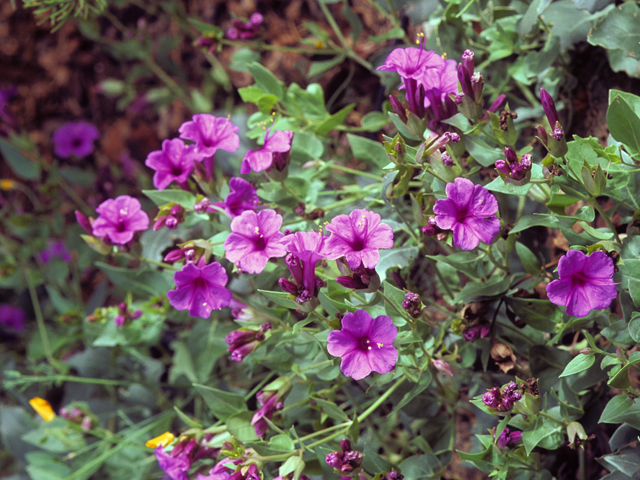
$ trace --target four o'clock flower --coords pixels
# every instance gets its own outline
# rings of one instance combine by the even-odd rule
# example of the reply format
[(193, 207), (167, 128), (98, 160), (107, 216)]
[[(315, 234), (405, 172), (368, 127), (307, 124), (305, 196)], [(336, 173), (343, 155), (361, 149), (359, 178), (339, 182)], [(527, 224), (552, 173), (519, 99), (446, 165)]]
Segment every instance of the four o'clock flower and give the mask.
[(550, 94), (544, 88), (540, 88), (540, 94), (541, 102), (552, 132), (546, 132), (544, 128), (540, 125), (537, 126), (538, 136), (551, 155), (555, 157), (562, 157), (567, 153), (568, 149), (564, 134), (554, 102)]
[(378, 250), (382, 248), (393, 248), (393, 231), (390, 226), (381, 222), (380, 214), (362, 209), (357, 209), (348, 215), (342, 214), (333, 218), (330, 224), (326, 226), (326, 230), (333, 233), (326, 242), (324, 251), (327, 258), (334, 260), (344, 256), (349, 267), (353, 270), (357, 269), (362, 264), (366, 268), (375, 268), (380, 258)]
[(227, 196), (223, 202), (213, 204), (222, 209), (233, 218), (237, 217), (245, 211), (250, 210), (257, 210), (259, 199), (254, 186), (246, 180), (240, 177), (232, 177), (229, 182), (229, 186), (231, 191)]
[(231, 332), (225, 337), (225, 341), (229, 346), (227, 351), (231, 353), (231, 358), (233, 361), (240, 362), (249, 354), (254, 351), (265, 338), (265, 333), (272, 328), (272, 324), (270, 322), (266, 322), (261, 325), (257, 331), (249, 328), (243, 328)]
[(227, 273), (218, 262), (214, 262), (201, 268), (192, 263), (186, 263), (181, 270), (174, 274), (174, 279), (177, 289), (166, 293), (172, 306), (178, 310), (188, 310), (191, 317), (209, 318), (212, 309), (220, 309), (229, 305), (232, 296), (230, 291), (224, 287), (227, 282)]
[(591, 310), (606, 309), (617, 296), (616, 284), (612, 279), (614, 272), (614, 266), (611, 258), (601, 251), (595, 251), (589, 256), (578, 250), (570, 250), (560, 260), (558, 264), (559, 279), (551, 282), (545, 287), (550, 301), (557, 305), (566, 306), (566, 314), (572, 316), (583, 317), (589, 314)]
[(253, 211), (246, 211), (231, 221), (231, 232), (224, 242), (226, 258), (235, 264), (240, 269), (248, 273), (260, 273), (265, 267), (270, 258), (281, 257), (286, 254), (286, 249), (280, 242), (284, 235), (279, 230), (282, 223), (282, 217), (273, 210), (263, 210), (257, 213)]
[(500, 230), (500, 220), (494, 216), (498, 210), (497, 200), (482, 185), (475, 185), (467, 178), (457, 177), (454, 183), (448, 183), (446, 187), (447, 199), (437, 200), (434, 206), (435, 220), (439, 228), (453, 231), (453, 237), (454, 245), (464, 250), (471, 250), (478, 246), (479, 242), (491, 243)]
[(237, 134), (239, 127), (235, 126), (227, 117), (216, 117), (210, 114), (197, 114), (192, 117), (192, 120), (184, 123), (179, 127), (179, 133), (181, 138), (195, 142), (195, 148), (196, 160), (200, 161), (208, 157), (215, 155), (216, 151), (220, 149), (230, 152), (235, 152), (240, 144), (240, 140)]
[(100, 215), (92, 224), (92, 232), (94, 236), (101, 237), (108, 236), (111, 241), (116, 244), (125, 244), (133, 238), (135, 231), (147, 230), (149, 226), (149, 218), (145, 212), (141, 210), (141, 205), (138, 200), (127, 195), (123, 195), (116, 198), (107, 200), (100, 205), (96, 210)]
[(0, 305), (0, 325), (6, 328), (17, 331), (24, 331), (26, 322), (26, 314), (21, 308), (6, 304)]
[(253, 415), (251, 423), (254, 427), (257, 436), (262, 437), (266, 432), (268, 428), (268, 424), (265, 419), (271, 420), (275, 412), (283, 408), (283, 402), (290, 391), (292, 386), (288, 377), (282, 377), (272, 382), (257, 393), (256, 397), (260, 407), (257, 412)]
[(343, 480), (350, 478), (357, 470), (361, 466), (363, 458), (363, 454), (357, 450), (352, 450), (351, 442), (344, 438), (340, 443), (341, 450), (327, 454), (325, 458), (326, 463), (337, 470)]
[(240, 169), (240, 174), (249, 174), (251, 171), (258, 172), (266, 170), (271, 167), (274, 160), (274, 156), (278, 153), (290, 152), (293, 135), (293, 132), (288, 130), (284, 131), (276, 131), (272, 133), (267, 129), (263, 146), (258, 150), (249, 150), (243, 159)]
[(80, 157), (85, 157), (93, 152), (94, 146), (93, 142), (101, 136), (98, 130), (92, 123), (82, 122), (72, 122), (64, 124), (55, 131), (52, 138), (54, 145), (54, 152), (58, 157), (67, 158), (73, 155)]
[[(279, 279), (279, 284), (284, 291), (295, 296), (298, 303), (302, 304), (316, 298), (319, 290), (323, 283), (320, 279), (315, 276), (315, 268), (318, 261), (325, 257), (322, 252), (324, 245), (325, 238), (321, 233), (310, 231), (312, 232), (298, 232), (284, 237), (281, 242), (286, 248), (288, 252), (285, 260), (291, 274), (293, 281), (283, 278)], [(317, 306), (316, 302), (313, 307)]]
[[(506, 447), (511, 446), (518, 442), (522, 439), (522, 431), (510, 431), (510, 429), (505, 427), (500, 434), (496, 440), (496, 444), (498, 448), (502, 449)], [(494, 433), (494, 439), (495, 437), (495, 431)]]
[(163, 190), (173, 181), (180, 183), (186, 182), (193, 168), (193, 164), (195, 155), (195, 146), (186, 146), (181, 139), (164, 140), (162, 143), (162, 150), (150, 152), (144, 164), (156, 171), (153, 177), (153, 185), (159, 190)]
[(330, 332), (328, 336), (328, 351), (331, 355), (342, 357), (341, 370), (343, 374), (357, 380), (364, 378), (373, 371), (383, 374), (391, 371), (395, 366), (398, 355), (397, 350), (392, 346), (397, 334), (397, 328), (393, 325), (391, 317), (382, 315), (372, 319), (369, 313), (364, 310), (357, 310), (353, 313), (346, 313), (342, 320), (342, 330)]

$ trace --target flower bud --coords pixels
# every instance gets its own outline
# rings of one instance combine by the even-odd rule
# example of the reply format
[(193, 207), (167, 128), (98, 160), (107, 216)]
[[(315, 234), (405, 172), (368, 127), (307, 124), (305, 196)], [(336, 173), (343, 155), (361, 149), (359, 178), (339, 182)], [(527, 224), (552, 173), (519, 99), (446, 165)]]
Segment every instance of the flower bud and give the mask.
[(83, 214), (80, 211), (76, 210), (75, 212), (75, 216), (78, 223), (89, 235), (93, 235), (92, 230), (92, 228), (90, 220)]
[(494, 113), (499, 110), (506, 97), (506, 95), (505, 94), (501, 94), (495, 99), (489, 108), (488, 111)]
[(445, 361), (440, 359), (435, 359), (437, 360), (433, 360), (433, 364), (436, 369), (442, 374), (452, 376), (453, 378), (453, 375), (450, 369), (450, 367)]
[(532, 158), (531, 154), (525, 154), (521, 157), (519, 165), (522, 169), (526, 170), (530, 170), (532, 166)]
[(548, 141), (548, 136), (546, 131), (541, 125), (537, 125), (536, 127), (537, 133), (538, 136), (545, 146), (546, 147), (547, 147)]
[(398, 116), (402, 121), (406, 123), (407, 119), (406, 112), (400, 101), (394, 96), (390, 94), (389, 99), (390, 101), (393, 109)]
[(511, 174), (511, 170), (508, 165), (506, 161), (504, 159), (500, 159), (495, 162), (495, 169), (504, 174), (505, 175), (509, 175)]
[(544, 88), (540, 88), (540, 94), (541, 102), (546, 116), (551, 127), (554, 128), (557, 122), (559, 122), (559, 117), (556, 109), (555, 104), (552, 98)]
[(470, 74), (474, 74), (474, 52), (468, 49), (463, 52), (462, 57), (462, 63), (465, 68)]

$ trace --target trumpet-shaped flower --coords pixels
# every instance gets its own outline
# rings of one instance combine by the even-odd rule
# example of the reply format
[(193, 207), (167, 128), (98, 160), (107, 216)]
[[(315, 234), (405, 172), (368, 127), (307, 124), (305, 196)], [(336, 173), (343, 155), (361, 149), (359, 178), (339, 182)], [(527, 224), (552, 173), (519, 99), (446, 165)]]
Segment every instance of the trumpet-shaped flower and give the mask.
[(26, 313), (20, 308), (8, 304), (0, 305), (0, 325), (9, 329), (17, 331), (24, 331), (25, 327), (26, 319)]
[(357, 209), (348, 215), (342, 214), (333, 218), (330, 224), (325, 228), (333, 234), (326, 240), (324, 250), (326, 258), (334, 260), (344, 256), (350, 268), (354, 270), (360, 266), (361, 262), (365, 268), (375, 268), (380, 258), (378, 250), (382, 248), (393, 248), (393, 231), (390, 226), (381, 222), (381, 218), (379, 214), (362, 209)]
[(197, 114), (192, 117), (192, 120), (182, 124), (179, 128), (180, 137), (195, 142), (195, 152), (196, 156), (195, 160), (200, 161), (214, 155), (218, 149), (224, 150), (230, 152), (235, 152), (240, 144), (240, 140), (237, 134), (239, 127), (235, 126), (227, 117), (216, 117), (210, 114)]
[(174, 279), (177, 289), (166, 293), (172, 306), (178, 310), (188, 310), (191, 317), (209, 318), (212, 309), (220, 309), (229, 305), (232, 297), (231, 292), (225, 288), (227, 281), (227, 273), (218, 262), (214, 262), (201, 268), (192, 263), (186, 263), (181, 270), (175, 273)]
[(135, 231), (147, 230), (149, 226), (149, 218), (145, 212), (141, 210), (141, 203), (136, 199), (126, 195), (122, 195), (114, 199), (109, 199), (102, 203), (96, 210), (100, 215), (92, 224), (92, 231), (93, 235), (99, 237), (108, 236), (111, 241), (116, 244), (124, 244), (128, 242), (133, 238)]
[(229, 186), (231, 191), (227, 196), (223, 202), (214, 203), (215, 206), (222, 208), (233, 218), (237, 217), (245, 211), (250, 210), (256, 210), (258, 205), (259, 199), (257, 195), (256, 190), (251, 183), (240, 177), (232, 177), (229, 182)]
[(282, 223), (282, 217), (273, 210), (263, 210), (257, 213), (253, 211), (246, 211), (231, 221), (231, 233), (224, 242), (226, 258), (235, 264), (240, 269), (248, 273), (260, 273), (265, 267), (270, 258), (281, 257), (286, 254), (286, 249), (280, 242), (283, 236), (279, 230)]
[(382, 374), (390, 372), (395, 366), (398, 355), (397, 350), (392, 346), (397, 334), (397, 328), (393, 325), (391, 317), (381, 315), (374, 319), (364, 310), (357, 310), (353, 313), (346, 313), (342, 320), (342, 330), (330, 332), (328, 336), (328, 351), (331, 355), (342, 357), (341, 368), (344, 375), (351, 377), (356, 380), (360, 380), (374, 371)]
[(500, 220), (494, 216), (498, 210), (497, 200), (482, 185), (474, 185), (469, 179), (458, 177), (454, 183), (448, 183), (446, 187), (447, 199), (437, 200), (434, 206), (435, 220), (438, 227), (447, 230), (452, 230), (454, 245), (464, 250), (470, 250), (478, 246), (479, 242), (491, 243), (500, 230)]
[(159, 190), (163, 190), (173, 181), (180, 183), (186, 182), (193, 168), (193, 164), (195, 155), (193, 146), (186, 146), (182, 140), (177, 138), (172, 140), (167, 139), (162, 142), (162, 149), (159, 151), (154, 151), (149, 154), (144, 164), (156, 171), (153, 177), (153, 184)]
[(267, 129), (263, 146), (258, 150), (249, 150), (243, 159), (240, 169), (240, 174), (248, 174), (252, 171), (257, 172), (263, 171), (271, 167), (274, 158), (274, 154), (288, 152), (291, 148), (291, 144), (293, 136), (293, 132), (288, 130), (284, 131), (276, 131), (272, 133)]
[(595, 251), (589, 256), (578, 250), (570, 250), (560, 260), (558, 264), (559, 279), (551, 282), (546, 286), (549, 300), (556, 305), (567, 306), (565, 311), (569, 316), (584, 317), (592, 310), (607, 308), (617, 296), (616, 283), (612, 279), (614, 272), (613, 260), (601, 251)]
[(91, 123), (80, 121), (82, 122), (72, 122), (64, 124), (55, 131), (52, 138), (54, 145), (54, 152), (58, 157), (65, 158), (75, 155), (78, 157), (84, 157), (92, 153), (94, 148), (93, 142), (99, 138), (100, 134), (97, 128)]

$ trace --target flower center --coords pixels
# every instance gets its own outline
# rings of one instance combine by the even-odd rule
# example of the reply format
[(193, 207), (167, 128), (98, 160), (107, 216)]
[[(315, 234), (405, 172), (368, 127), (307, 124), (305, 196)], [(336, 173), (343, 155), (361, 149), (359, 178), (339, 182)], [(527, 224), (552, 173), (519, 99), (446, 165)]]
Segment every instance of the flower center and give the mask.
[(125, 224), (122, 220), (118, 222), (116, 226), (116, 230), (119, 232), (121, 232), (125, 231)]
[(366, 337), (363, 338), (359, 340), (359, 349), (362, 351), (368, 351), (372, 349), (372, 345), (370, 340)]
[(468, 213), (467, 209), (458, 210), (458, 211), (456, 215), (456, 219), (458, 222), (462, 222), (463, 221), (467, 218), (468, 214)]
[(262, 251), (266, 248), (266, 243), (263, 236), (261, 234), (260, 236), (253, 239), (254, 245), (256, 250), (258, 251)]
[(182, 168), (179, 166), (172, 166), (171, 170), (171, 174), (176, 177), (181, 175), (182, 173)]
[(81, 139), (77, 138), (73, 140), (71, 144), (72, 146), (72, 147), (76, 148), (80, 146), (82, 142)]
[(357, 236), (354, 242), (353, 242), (351, 246), (354, 251), (362, 251), (364, 248), (364, 240), (358, 237)]

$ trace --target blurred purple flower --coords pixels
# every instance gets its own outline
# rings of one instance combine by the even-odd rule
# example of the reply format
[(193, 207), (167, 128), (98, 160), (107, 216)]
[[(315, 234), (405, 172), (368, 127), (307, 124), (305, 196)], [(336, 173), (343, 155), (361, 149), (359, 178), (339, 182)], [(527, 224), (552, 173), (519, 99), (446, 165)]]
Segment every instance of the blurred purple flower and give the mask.
[(13, 116), (9, 110), (9, 104), (11, 99), (15, 96), (18, 91), (17, 87), (9, 87), (4, 89), (0, 89), (0, 119), (8, 125), (12, 127), (15, 126), (15, 120)]
[(391, 317), (381, 315), (373, 319), (366, 310), (357, 310), (353, 313), (346, 313), (342, 320), (342, 331), (331, 331), (328, 336), (328, 351), (331, 355), (342, 357), (341, 370), (343, 374), (357, 380), (364, 378), (373, 371), (383, 374), (391, 371), (395, 366), (398, 355), (397, 350), (392, 346), (397, 334), (397, 327), (393, 325)]
[(225, 288), (228, 279), (226, 272), (217, 261), (201, 268), (192, 263), (186, 263), (181, 270), (174, 273), (174, 281), (176, 285), (176, 290), (170, 290), (167, 295), (171, 305), (178, 310), (188, 310), (191, 317), (209, 318), (213, 309), (219, 310), (229, 305), (232, 296), (230, 291)]
[(0, 325), (6, 328), (17, 331), (24, 331), (26, 322), (26, 313), (20, 308), (8, 304), (0, 305)]
[(262, 437), (268, 429), (268, 424), (265, 419), (271, 420), (276, 411), (282, 409), (283, 405), (279, 398), (279, 394), (277, 390), (273, 391), (259, 391), (256, 396), (260, 407), (252, 417), (251, 423), (254, 427), (255, 432), (258, 437)]
[(65, 244), (61, 240), (56, 242), (50, 242), (47, 248), (40, 252), (38, 255), (43, 264), (47, 264), (54, 258), (59, 258), (67, 263), (71, 263), (71, 257), (69, 252), (66, 248)]
[(116, 244), (125, 244), (133, 238), (135, 231), (147, 230), (149, 226), (149, 219), (146, 213), (141, 210), (141, 205), (138, 200), (127, 195), (123, 195), (113, 199), (109, 199), (100, 204), (96, 211), (101, 215), (92, 223), (92, 232), (94, 236), (101, 237), (108, 236), (111, 241)]
[(426, 70), (423, 75), (418, 81), (419, 85), (423, 85), (425, 92), (425, 97), (424, 106), (429, 107), (431, 103), (429, 99), (432, 95), (427, 95), (427, 92), (431, 92), (435, 98), (439, 98), (440, 102), (444, 101), (449, 94), (458, 94), (457, 67), (457, 63), (454, 59), (444, 60), (444, 65), (438, 69), (435, 68)]
[(171, 480), (188, 480), (187, 473), (191, 467), (191, 460), (188, 455), (178, 455), (174, 457), (165, 451), (163, 446), (159, 445), (154, 451), (160, 468), (168, 475)]
[(498, 204), (494, 196), (489, 193), (483, 186), (474, 184), (466, 178), (458, 177), (454, 183), (448, 183), (446, 187), (447, 199), (436, 200), (433, 210), (436, 215), (435, 220), (438, 227), (447, 230), (453, 230), (453, 237), (454, 245), (464, 250), (471, 250), (477, 246), (481, 240), (489, 245), (500, 230), (500, 220), (494, 216), (498, 210)]
[(257, 213), (247, 210), (231, 221), (231, 231), (224, 243), (226, 258), (235, 264), (240, 269), (248, 273), (258, 273), (262, 272), (270, 258), (281, 257), (287, 253), (284, 246), (279, 243), (283, 236), (279, 230), (282, 223), (282, 217), (273, 210), (263, 210)]
[(272, 324), (269, 322), (264, 322), (257, 331), (252, 329), (244, 328), (230, 332), (225, 338), (225, 342), (229, 345), (227, 351), (231, 353), (231, 358), (233, 361), (240, 362), (249, 354), (255, 350), (261, 341), (265, 340), (265, 332), (272, 328)]
[(388, 71), (394, 71), (398, 73), (404, 82), (408, 79), (413, 79), (420, 82), (428, 69), (438, 69), (444, 67), (444, 60), (433, 51), (424, 50), (422, 43), (419, 48), (415, 47), (399, 48), (392, 50), (385, 60), (384, 64), (378, 67), (377, 70)]
[(255, 12), (251, 16), (248, 22), (244, 22), (238, 19), (233, 19), (232, 22), (233, 27), (229, 28), (226, 32), (228, 38), (234, 40), (239, 38), (242, 39), (253, 39), (258, 37), (260, 32), (260, 27), (263, 21), (263, 17), (260, 13)]
[(271, 134), (271, 130), (267, 130), (265, 136), (264, 145), (258, 150), (249, 150), (244, 157), (240, 169), (240, 174), (249, 174), (251, 171), (258, 172), (266, 170), (271, 167), (275, 153), (282, 153), (290, 151), (293, 134), (293, 132), (288, 130), (284, 131), (276, 131)]
[(612, 281), (614, 266), (612, 259), (601, 251), (595, 251), (589, 256), (578, 250), (570, 250), (560, 260), (558, 264), (559, 279), (551, 282), (545, 287), (550, 301), (557, 305), (566, 306), (566, 314), (572, 316), (583, 317), (589, 314), (591, 310), (606, 309), (617, 296), (616, 282)]
[(225, 464), (232, 463), (226, 458), (219, 462), (210, 470), (208, 475), (198, 474), (197, 480), (228, 480), (233, 472), (233, 470), (225, 466)]
[(181, 139), (176, 138), (162, 141), (162, 150), (150, 152), (144, 164), (156, 171), (153, 177), (153, 183), (156, 189), (163, 190), (174, 181), (181, 183), (186, 182), (194, 166), (194, 159), (195, 155), (193, 146), (186, 146)]
[(181, 138), (195, 142), (195, 156), (194, 160), (201, 161), (214, 155), (219, 148), (228, 152), (234, 152), (239, 148), (240, 140), (237, 134), (239, 127), (235, 126), (227, 117), (216, 117), (210, 114), (197, 114), (192, 116), (192, 120), (184, 123), (178, 129)]
[(381, 218), (379, 214), (362, 209), (356, 209), (348, 215), (343, 214), (336, 216), (326, 228), (332, 234), (325, 242), (324, 253), (328, 259), (334, 260), (344, 256), (350, 268), (356, 270), (362, 263), (365, 268), (375, 268), (380, 258), (378, 250), (382, 248), (393, 248), (393, 231), (390, 226), (381, 222)]
[(224, 209), (227, 214), (234, 218), (249, 210), (253, 211), (257, 209), (259, 200), (255, 187), (246, 180), (240, 177), (232, 177), (229, 181), (230, 192), (223, 202), (219, 202), (212, 204), (218, 207)]
[(479, 338), (485, 338), (490, 332), (491, 328), (490, 324), (486, 323), (486, 324), (477, 325), (466, 329), (463, 334), (465, 341), (473, 341)]
[(99, 131), (93, 124), (82, 121), (80, 122), (72, 122), (64, 124), (55, 131), (52, 138), (54, 145), (54, 151), (57, 156), (63, 158), (67, 158), (73, 155), (80, 157), (84, 157), (92, 153), (94, 148), (93, 142), (100, 137)]
[[(496, 441), (496, 445), (501, 449), (512, 445), (522, 440), (522, 431), (515, 431), (511, 432), (506, 426), (501, 433)], [(495, 438), (495, 432), (494, 435)]]

